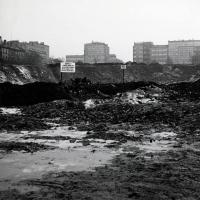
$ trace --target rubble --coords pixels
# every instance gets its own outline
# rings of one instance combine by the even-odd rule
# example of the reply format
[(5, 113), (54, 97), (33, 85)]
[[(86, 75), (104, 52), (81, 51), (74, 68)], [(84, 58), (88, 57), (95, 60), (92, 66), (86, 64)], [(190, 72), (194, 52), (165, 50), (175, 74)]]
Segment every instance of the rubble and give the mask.
[[(200, 158), (200, 120), (199, 116), (200, 110), (200, 81), (187, 83), (179, 83), (168, 85), (160, 85), (152, 83), (138, 83), (98, 85), (82, 85), (82, 90), (77, 93), (70, 92), (70, 88), (66, 89), (72, 98), (68, 99), (62, 99), (46, 102), (40, 102), (34, 105), (27, 105), (20, 108), (21, 114), (6, 114), (0, 113), (1, 127), (8, 135), (1, 133), (0, 137), (1, 141), (0, 145), (4, 152), (1, 160), (6, 158), (5, 151), (16, 151), (23, 150), (30, 153), (34, 151), (36, 157), (38, 151), (48, 151), (49, 146), (53, 148), (58, 147), (49, 154), (49, 158), (44, 162), (49, 171), (39, 178), (29, 178), (18, 181), (15, 186), (19, 188), (27, 187), (25, 194), (19, 190), (10, 189), (0, 190), (0, 198), (5, 199), (46, 199), (146, 199), (153, 199), (157, 200), (172, 199), (178, 200), (185, 199), (191, 199), (198, 200), (200, 195), (199, 189), (200, 185)], [(101, 155), (113, 155), (112, 159), (91, 170), (78, 171), (75, 164), (67, 172), (66, 163), (59, 163), (71, 156), (80, 164), (86, 164), (97, 159), (99, 163), (103, 163)], [(1, 139), (16, 131), (16, 135), (22, 130), (41, 129), (45, 130), (34, 133), (26, 132), (21, 132), (17, 138), (22, 141), (14, 141), (15, 139), (8, 141)], [(97, 89), (103, 94), (109, 95), (109, 98), (98, 94)], [(38, 190), (33, 192), (32, 188), (37, 186)], [(84, 88), (88, 88), (86, 94)], [(54, 154), (54, 159), (50, 158)]]
[(47, 129), (51, 127), (51, 126), (45, 123), (40, 119), (29, 116), (19, 115), (11, 114), (13, 115), (5, 115), (0, 113), (0, 131), (6, 130), (4, 131), (21, 130), (38, 130)]

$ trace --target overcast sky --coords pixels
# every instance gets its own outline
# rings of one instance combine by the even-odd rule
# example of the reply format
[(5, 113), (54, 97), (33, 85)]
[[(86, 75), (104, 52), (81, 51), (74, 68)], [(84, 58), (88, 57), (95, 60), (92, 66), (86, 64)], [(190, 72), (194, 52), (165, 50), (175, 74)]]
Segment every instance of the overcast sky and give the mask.
[(122, 59), (124, 62), (133, 60), (132, 51), (134, 42), (151, 41), (156, 45), (167, 44), (169, 40), (186, 40), (193, 39), (200, 40), (200, 0), (0, 0), (0, 36), (6, 40), (33, 41), (43, 42), (50, 47), (50, 55), (56, 57), (65, 57), (65, 55), (84, 55), (84, 43), (89, 43), (93, 41), (106, 43), (110, 48), (110, 53), (116, 54), (117, 58)]

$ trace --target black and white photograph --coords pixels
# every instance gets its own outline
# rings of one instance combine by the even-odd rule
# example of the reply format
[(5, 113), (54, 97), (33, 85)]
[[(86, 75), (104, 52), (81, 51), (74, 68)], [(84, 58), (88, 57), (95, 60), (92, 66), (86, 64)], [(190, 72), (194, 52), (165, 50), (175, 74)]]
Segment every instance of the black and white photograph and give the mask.
[(200, 200), (200, 0), (0, 0), (0, 200), (160, 200)]

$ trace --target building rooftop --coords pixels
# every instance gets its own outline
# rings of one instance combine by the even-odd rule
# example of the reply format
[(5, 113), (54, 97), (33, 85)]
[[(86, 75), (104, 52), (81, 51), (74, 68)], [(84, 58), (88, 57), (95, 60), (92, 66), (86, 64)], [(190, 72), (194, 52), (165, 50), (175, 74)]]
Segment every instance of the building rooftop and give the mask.
[(193, 40), (179, 40), (169, 41), (168, 39), (168, 42), (187, 42), (192, 41), (190, 42), (195, 41), (199, 41), (200, 43), (200, 40), (196, 40), (192, 39)]
[(146, 42), (142, 41), (144, 42), (134, 42), (134, 45), (137, 44), (135, 45), (139, 44), (137, 45), (149, 43), (153, 44), (153, 42)]
[(85, 43), (85, 45), (89, 45), (98, 44), (102, 44), (107, 46), (109, 45), (101, 42), (93, 42), (92, 40), (92, 43)]
[(30, 41), (29, 44), (32, 43), (39, 44), (40, 45), (47, 46), (49, 45), (45, 45), (44, 42), (40, 42), (40, 43), (37, 41)]

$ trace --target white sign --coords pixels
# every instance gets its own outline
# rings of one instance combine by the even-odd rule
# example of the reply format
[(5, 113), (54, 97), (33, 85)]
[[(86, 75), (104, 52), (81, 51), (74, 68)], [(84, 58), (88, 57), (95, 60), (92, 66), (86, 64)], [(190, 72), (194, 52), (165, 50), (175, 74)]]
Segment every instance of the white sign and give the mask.
[(74, 73), (75, 73), (75, 63), (71, 62), (61, 62), (60, 65), (61, 69), (60, 70), (61, 72)]
[(126, 69), (126, 65), (121, 65), (121, 69)]

